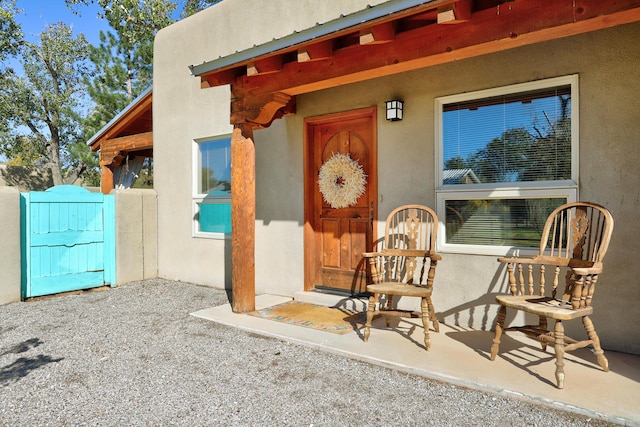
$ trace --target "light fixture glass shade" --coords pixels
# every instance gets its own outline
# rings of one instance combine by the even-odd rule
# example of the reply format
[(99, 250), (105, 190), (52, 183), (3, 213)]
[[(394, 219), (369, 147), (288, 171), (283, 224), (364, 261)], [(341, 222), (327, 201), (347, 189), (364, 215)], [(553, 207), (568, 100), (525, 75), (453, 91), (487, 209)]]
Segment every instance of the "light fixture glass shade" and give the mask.
[(390, 100), (386, 102), (386, 119), (390, 121), (397, 121), (402, 120), (403, 116), (403, 101), (399, 100)]

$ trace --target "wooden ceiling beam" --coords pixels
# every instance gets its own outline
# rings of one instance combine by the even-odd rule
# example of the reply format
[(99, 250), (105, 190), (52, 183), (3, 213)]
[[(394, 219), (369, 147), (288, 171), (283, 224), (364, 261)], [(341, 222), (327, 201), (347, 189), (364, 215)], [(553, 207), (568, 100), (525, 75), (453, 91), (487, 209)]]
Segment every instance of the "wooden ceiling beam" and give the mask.
[(448, 23), (446, 24), (458, 23), (468, 21), (471, 17), (473, 2), (472, 0), (458, 0), (460, 1), (437, 8), (437, 23), (439, 24)]
[(297, 58), (298, 62), (304, 62), (315, 61), (330, 58), (333, 54), (333, 40), (331, 39), (317, 43), (306, 46), (302, 48), (297, 50)]
[(536, 0), (520, 0), (500, 5), (499, 11), (492, 8), (473, 13), (471, 20), (454, 25), (429, 25), (413, 30), (398, 34), (393, 42), (362, 47), (355, 45), (334, 51), (331, 59), (312, 62), (292, 62), (284, 64), (280, 73), (268, 75), (259, 75), (249, 78), (239, 77), (234, 84), (236, 92), (241, 97), (280, 92), (295, 95), (463, 59), (508, 49), (632, 22), (640, 21), (640, 0), (619, 0), (613, 3), (596, 0), (547, 0), (543, 3)]
[(364, 29), (360, 31), (359, 40), (360, 45), (367, 45), (385, 43), (392, 42), (395, 38), (395, 26), (393, 21), (389, 21), (369, 28)]
[(276, 72), (281, 71), (283, 62), (282, 55), (275, 55), (263, 59), (257, 60), (247, 65), (247, 76), (252, 76), (262, 74), (267, 74)]
[(215, 87), (224, 85), (228, 85), (234, 83), (238, 77), (242, 75), (242, 73), (239, 68), (233, 68), (221, 71), (211, 75), (206, 79), (201, 79), (201, 88), (203, 89), (211, 87)]

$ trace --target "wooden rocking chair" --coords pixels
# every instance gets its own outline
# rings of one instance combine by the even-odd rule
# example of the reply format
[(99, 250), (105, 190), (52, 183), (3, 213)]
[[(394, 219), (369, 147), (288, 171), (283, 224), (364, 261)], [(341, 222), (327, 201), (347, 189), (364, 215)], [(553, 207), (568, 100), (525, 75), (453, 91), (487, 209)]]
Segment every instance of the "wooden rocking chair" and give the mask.
[[(368, 258), (372, 283), (365, 288), (372, 295), (369, 300), (364, 336), (364, 340), (368, 342), (372, 320), (381, 314), (386, 316), (387, 328), (390, 324), (388, 316), (413, 317), (422, 317), (425, 347), (428, 351), (430, 347), (429, 328), (429, 320), (432, 320), (435, 331), (439, 333), (439, 327), (431, 299), (436, 266), (441, 257), (435, 253), (435, 248), (438, 220), (434, 211), (426, 207), (418, 205), (406, 205), (398, 208), (391, 212), (386, 221), (383, 249), (378, 252), (363, 253), (363, 257)], [(421, 313), (393, 308), (393, 296), (421, 297)], [(386, 297), (386, 305), (382, 307), (378, 305), (380, 294)]]
[[(498, 262), (506, 263), (511, 295), (500, 295), (495, 298), (500, 305), (491, 352), (491, 360), (495, 360), (503, 331), (517, 330), (540, 341), (543, 352), (549, 343), (554, 346), (556, 357), (556, 379), (558, 388), (564, 388), (564, 352), (592, 345), (598, 362), (605, 372), (609, 370), (608, 362), (600, 345), (599, 338), (589, 317), (594, 312), (591, 304), (598, 276), (603, 271), (603, 259), (608, 247), (613, 227), (613, 219), (609, 211), (601, 206), (586, 202), (567, 203), (553, 211), (548, 218), (544, 227), (538, 255), (533, 257), (499, 257)], [(538, 325), (504, 328), (507, 307), (533, 314), (539, 317)], [(584, 340), (578, 341), (565, 336), (563, 321), (581, 318), (588, 337)], [(561, 298), (556, 298), (558, 283), (562, 273), (565, 277), (565, 289)], [(547, 331), (547, 318), (555, 319), (554, 331)], [(534, 265), (538, 270), (537, 294), (534, 288)]]

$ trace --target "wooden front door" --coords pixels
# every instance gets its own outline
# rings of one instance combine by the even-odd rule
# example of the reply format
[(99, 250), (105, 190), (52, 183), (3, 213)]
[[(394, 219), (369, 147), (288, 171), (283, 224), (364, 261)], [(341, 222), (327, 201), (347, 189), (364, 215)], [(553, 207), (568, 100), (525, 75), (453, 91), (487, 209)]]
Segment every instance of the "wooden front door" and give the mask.
[[(373, 224), (377, 209), (376, 130), (376, 108), (365, 109), (331, 115), (306, 120), (307, 143), (306, 152), (306, 174), (307, 178), (305, 215), (308, 229), (305, 235), (306, 279), (305, 290), (324, 288), (358, 293), (365, 291), (364, 273), (361, 254), (369, 249), (374, 239)], [(361, 166), (366, 178), (363, 194), (347, 206), (343, 207), (332, 206), (331, 199), (321, 193), (318, 182), (321, 168), (336, 154), (347, 155)], [(338, 191), (350, 184), (337, 175), (336, 182)]]

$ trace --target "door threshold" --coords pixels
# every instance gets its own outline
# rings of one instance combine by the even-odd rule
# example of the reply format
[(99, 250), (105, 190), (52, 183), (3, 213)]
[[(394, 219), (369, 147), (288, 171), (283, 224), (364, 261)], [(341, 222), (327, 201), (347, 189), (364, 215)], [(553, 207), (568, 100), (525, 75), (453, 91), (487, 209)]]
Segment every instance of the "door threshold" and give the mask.
[(315, 290), (309, 291), (301, 291), (294, 293), (294, 301), (304, 302), (312, 304), (323, 305), (333, 307), (340, 307), (347, 308), (354, 311), (365, 311), (368, 301), (368, 297), (362, 295), (358, 296), (347, 293), (338, 294)]
[(322, 286), (318, 286), (309, 292), (315, 292), (323, 294), (334, 295), (343, 297), (358, 298), (369, 298), (370, 293), (364, 292), (353, 293), (352, 291), (344, 289), (334, 288)]

